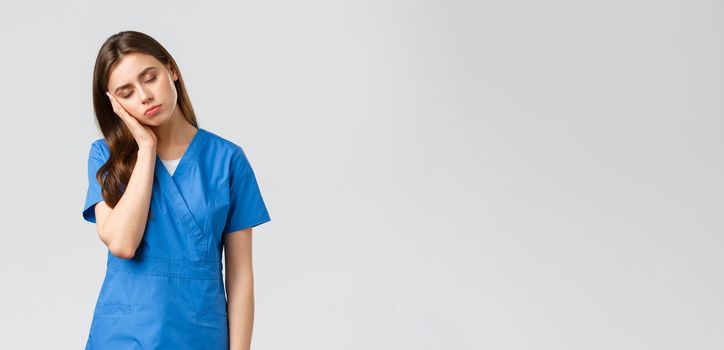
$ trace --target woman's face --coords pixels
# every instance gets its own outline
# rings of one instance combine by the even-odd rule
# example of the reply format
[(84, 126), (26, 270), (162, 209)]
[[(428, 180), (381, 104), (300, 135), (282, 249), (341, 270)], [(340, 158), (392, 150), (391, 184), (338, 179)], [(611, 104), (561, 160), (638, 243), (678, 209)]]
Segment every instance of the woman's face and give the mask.
[[(170, 67), (164, 65), (154, 57), (146, 54), (134, 53), (123, 57), (112, 70), (109, 79), (108, 90), (120, 103), (125, 110), (142, 124), (153, 126), (162, 124), (172, 117), (176, 107), (177, 93), (174, 83), (178, 78), (176, 72), (172, 72)], [(146, 112), (151, 108), (159, 105), (159, 109)]]

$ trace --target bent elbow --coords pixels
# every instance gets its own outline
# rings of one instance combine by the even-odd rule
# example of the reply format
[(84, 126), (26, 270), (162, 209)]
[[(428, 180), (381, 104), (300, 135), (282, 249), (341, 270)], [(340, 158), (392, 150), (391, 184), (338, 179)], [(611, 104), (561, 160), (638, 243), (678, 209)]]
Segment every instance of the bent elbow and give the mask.
[(108, 248), (113, 256), (123, 259), (131, 259), (134, 257), (135, 253), (135, 249), (131, 249), (130, 247), (117, 247), (113, 246)]

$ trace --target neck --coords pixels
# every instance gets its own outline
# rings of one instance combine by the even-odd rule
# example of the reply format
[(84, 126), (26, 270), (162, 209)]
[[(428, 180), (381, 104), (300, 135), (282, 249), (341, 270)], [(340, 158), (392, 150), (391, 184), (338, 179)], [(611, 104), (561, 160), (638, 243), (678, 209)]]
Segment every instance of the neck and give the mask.
[(188, 145), (197, 131), (196, 127), (190, 124), (183, 115), (178, 106), (171, 117), (166, 123), (152, 127), (153, 131), (157, 137), (157, 144), (156, 148), (159, 153), (165, 153), (164, 151), (179, 145)]

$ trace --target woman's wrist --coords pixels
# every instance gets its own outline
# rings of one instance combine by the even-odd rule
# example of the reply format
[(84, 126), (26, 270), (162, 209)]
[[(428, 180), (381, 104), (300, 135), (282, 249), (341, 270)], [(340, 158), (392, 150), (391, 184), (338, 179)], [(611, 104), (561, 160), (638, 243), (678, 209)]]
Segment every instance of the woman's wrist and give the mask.
[(138, 152), (139, 155), (143, 154), (146, 155), (155, 156), (156, 154), (156, 149), (155, 147), (145, 146), (140, 146)]

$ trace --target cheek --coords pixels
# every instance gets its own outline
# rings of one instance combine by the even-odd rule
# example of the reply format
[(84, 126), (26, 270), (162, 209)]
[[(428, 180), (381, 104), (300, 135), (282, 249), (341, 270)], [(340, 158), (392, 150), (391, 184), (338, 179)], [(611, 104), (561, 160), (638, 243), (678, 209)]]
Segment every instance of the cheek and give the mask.
[(125, 102), (121, 102), (121, 106), (130, 114), (134, 116), (135, 116), (135, 111), (133, 103), (127, 101)]
[(137, 119), (139, 119), (143, 117), (143, 111), (134, 103), (127, 101), (123, 102), (120, 102), (123, 108), (128, 114)]
[(174, 97), (176, 96), (176, 88), (173, 80), (169, 78), (170, 79), (166, 79), (164, 86), (164, 91), (167, 96)]

